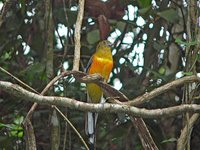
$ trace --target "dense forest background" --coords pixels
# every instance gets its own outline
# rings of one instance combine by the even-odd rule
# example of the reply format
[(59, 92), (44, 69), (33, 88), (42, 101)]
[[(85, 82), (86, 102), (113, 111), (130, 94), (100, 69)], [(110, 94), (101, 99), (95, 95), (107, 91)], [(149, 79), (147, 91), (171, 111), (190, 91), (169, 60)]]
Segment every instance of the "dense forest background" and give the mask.
[[(200, 13), (200, 1), (196, 0), (97, 0), (85, 0), (84, 13), (81, 29), (81, 55), (79, 71), (84, 71), (88, 61), (94, 52), (96, 44), (102, 40), (107, 39), (113, 43), (112, 51), (114, 60), (114, 67), (110, 77), (109, 84), (119, 90), (131, 100), (179, 78), (186, 76), (197, 75), (200, 68), (200, 55), (199, 51), (200, 45), (200, 25), (199, 21)], [(75, 43), (75, 31), (78, 12), (80, 8), (79, 2), (75, 0), (0, 0), (1, 11), (0, 18), (0, 81), (8, 81), (17, 84), (29, 90), (21, 81), (22, 81), (40, 93), (51, 80), (62, 72), (72, 70), (73, 66)], [(34, 133), (37, 149), (85, 149), (83, 144), (75, 132), (64, 119), (49, 106), (43, 105), (38, 105), (35, 110), (31, 118), (32, 130)], [(184, 149), (198, 149), (200, 141), (200, 122), (198, 114), (184, 113), (170, 117), (148, 118), (144, 119), (154, 141), (159, 149), (176, 149), (184, 127), (188, 127), (185, 134), (186, 138), (185, 142), (181, 143)], [(27, 138), (25, 129), (22, 124), (33, 103), (9, 94), (4, 90), (0, 88), (0, 149), (26, 149), (27, 143)], [(128, 116), (121, 116), (120, 119), (116, 113), (100, 113), (97, 125), (97, 149), (121, 150), (144, 149), (137, 132)], [(191, 104), (198, 103), (199, 97), (199, 83), (188, 83), (174, 87), (169, 90), (138, 106), (138, 107), (147, 109), (166, 108), (183, 104)], [(85, 84), (76, 81), (71, 75), (60, 80), (44, 95), (60, 96), (72, 98), (81, 101), (86, 102), (86, 93)], [(82, 136), (86, 142), (87, 138), (84, 132), (84, 122), (85, 112), (69, 108), (64, 107), (57, 107), (62, 111)]]

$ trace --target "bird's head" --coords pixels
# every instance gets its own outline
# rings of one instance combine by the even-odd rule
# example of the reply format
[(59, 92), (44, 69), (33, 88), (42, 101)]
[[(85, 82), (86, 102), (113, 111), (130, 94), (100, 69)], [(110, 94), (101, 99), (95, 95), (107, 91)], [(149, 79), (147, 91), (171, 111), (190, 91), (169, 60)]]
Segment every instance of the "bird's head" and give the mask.
[(103, 51), (111, 50), (112, 44), (111, 42), (107, 40), (102, 40), (104, 41), (99, 42), (96, 48), (96, 51), (102, 50), (100, 51), (104, 50)]

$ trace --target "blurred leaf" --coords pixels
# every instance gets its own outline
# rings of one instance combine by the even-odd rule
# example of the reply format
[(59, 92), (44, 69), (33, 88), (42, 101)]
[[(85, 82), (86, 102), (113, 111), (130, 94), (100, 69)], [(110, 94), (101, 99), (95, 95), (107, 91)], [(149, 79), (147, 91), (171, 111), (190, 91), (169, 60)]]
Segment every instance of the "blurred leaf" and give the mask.
[(196, 45), (197, 43), (197, 41), (187, 42), (182, 41), (180, 38), (176, 38), (175, 42), (179, 44), (182, 44), (186, 46), (186, 47)]
[(12, 57), (12, 51), (8, 51), (10, 52), (6, 52), (1, 56), (1, 60), (6, 61), (6, 60), (10, 60)]
[(139, 5), (141, 8), (145, 8), (150, 6), (152, 2), (152, 0), (138, 0)]
[(24, 134), (23, 131), (22, 131), (18, 132), (18, 133), (17, 137), (22, 138)]
[(44, 76), (44, 74), (45, 66), (41, 63), (35, 63), (29, 66), (24, 70), (20, 73), (23, 75), (25, 75), (28, 80), (39, 79), (43, 81), (44, 81), (46, 76)]
[(24, 117), (22, 116), (17, 116), (14, 121), (15, 124), (17, 125), (21, 125), (22, 121), (23, 123)]
[(172, 9), (168, 9), (157, 13), (157, 15), (172, 23), (176, 22), (178, 19), (178, 15), (176, 10)]
[(183, 72), (183, 75), (188, 76), (192, 76), (193, 74), (193, 72)]
[(14, 130), (13, 129), (10, 133), (12, 137), (17, 137), (18, 135), (18, 131)]
[(4, 60), (10, 59), (11, 57), (11, 52), (6, 52), (4, 56)]
[(197, 57), (197, 60), (200, 61), (200, 55), (198, 53)]
[(123, 32), (126, 25), (126, 23), (121, 21), (118, 21), (116, 27), (122, 32)]
[(6, 124), (0, 123), (0, 128), (3, 128), (4, 127), (12, 129), (12, 125), (8, 124)]
[(107, 39), (110, 33), (110, 25), (107, 18), (103, 15), (99, 15), (101, 16), (98, 16), (98, 24), (100, 35), (100, 39), (103, 40)]
[(100, 40), (100, 34), (98, 29), (94, 30), (93, 30), (87, 34), (87, 40), (89, 44), (94, 44)]
[(139, 8), (139, 13), (142, 15), (146, 14), (151, 8), (151, 6), (147, 7), (144, 8), (140, 9)]
[(161, 67), (160, 67), (158, 72), (160, 73), (158, 74), (164, 75), (166, 70), (165, 69), (163, 66)]

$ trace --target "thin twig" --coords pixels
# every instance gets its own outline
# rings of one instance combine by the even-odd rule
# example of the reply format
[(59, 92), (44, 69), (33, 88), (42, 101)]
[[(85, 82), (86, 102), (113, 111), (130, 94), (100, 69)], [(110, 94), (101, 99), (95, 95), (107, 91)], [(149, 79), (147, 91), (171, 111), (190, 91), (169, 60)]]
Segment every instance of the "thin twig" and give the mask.
[(71, 127), (75, 132), (81, 140), (87, 150), (89, 150), (89, 149), (86, 143), (80, 134), (69, 120), (56, 106), (51, 106), (57, 110), (57, 111), (64, 119)]
[[(72, 35), (72, 31), (71, 33), (69, 22), (68, 13), (66, 9), (66, 0), (63, 0), (63, 7), (65, 15), (67, 26), (68, 28), (67, 33), (67, 37), (68, 35), (70, 39), (72, 44), (74, 43), (73, 40), (72, 36), (69, 35)], [(71, 3), (70, 1), (69, 3)], [(67, 50), (66, 48), (65, 50)], [(67, 48), (67, 45), (66, 46)], [(64, 53), (65, 53), (65, 52), (64, 51)]]
[(0, 67), (0, 70), (8, 75), (13, 78), (25, 87), (34, 92), (39, 94), (39, 92), (38, 92), (34, 89), (18, 78), (16, 77), (6, 70), (4, 68)]
[[(68, 125), (66, 121), (65, 126), (63, 138), (63, 150), (67, 149), (66, 148), (67, 135), (68, 131)], [(66, 118), (67, 116), (67, 111), (65, 114)]]

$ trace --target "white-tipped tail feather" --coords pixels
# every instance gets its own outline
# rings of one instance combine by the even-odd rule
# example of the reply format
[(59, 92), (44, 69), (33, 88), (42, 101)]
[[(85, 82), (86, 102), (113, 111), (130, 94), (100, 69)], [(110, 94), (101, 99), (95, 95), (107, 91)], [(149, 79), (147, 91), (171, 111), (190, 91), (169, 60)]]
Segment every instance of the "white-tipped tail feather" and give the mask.
[[(98, 117), (98, 113), (92, 112), (87, 112), (86, 116), (85, 125), (85, 129), (86, 135), (87, 135), (89, 139), (88, 139), (90, 150), (91, 150), (95, 149), (96, 137), (96, 126)], [(101, 103), (105, 103), (105, 98), (104, 100), (103, 95), (100, 102)], [(88, 102), (91, 102), (89, 96), (87, 96)]]
[(89, 139), (89, 144), (90, 144), (94, 145), (95, 143), (95, 137), (96, 139), (95, 134), (96, 130), (96, 126), (98, 115), (97, 113), (91, 112), (87, 112), (86, 119), (86, 134), (88, 135)]

